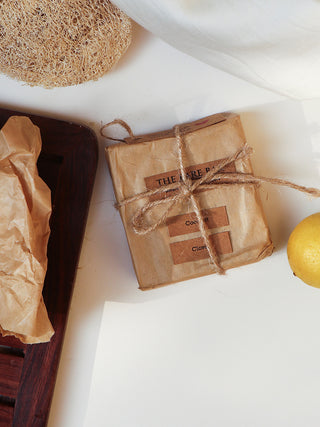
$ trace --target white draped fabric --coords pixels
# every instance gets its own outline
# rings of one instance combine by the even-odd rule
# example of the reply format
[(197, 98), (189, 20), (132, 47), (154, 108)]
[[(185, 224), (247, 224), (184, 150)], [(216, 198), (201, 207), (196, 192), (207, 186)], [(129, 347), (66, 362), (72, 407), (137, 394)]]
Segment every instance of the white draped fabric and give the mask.
[(256, 84), (293, 98), (304, 99), (320, 97), (320, 0), (314, 0), (157, 0), (112, 0), (116, 5), (129, 15), (132, 19), (151, 32), (176, 48), (201, 60), (215, 67)]

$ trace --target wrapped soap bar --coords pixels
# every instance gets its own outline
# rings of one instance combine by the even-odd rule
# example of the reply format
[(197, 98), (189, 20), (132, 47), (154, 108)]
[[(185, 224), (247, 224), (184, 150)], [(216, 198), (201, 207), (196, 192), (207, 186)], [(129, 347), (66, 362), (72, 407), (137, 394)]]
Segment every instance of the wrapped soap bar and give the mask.
[(177, 126), (172, 130), (140, 136), (131, 136), (122, 143), (111, 145), (105, 150), (113, 182), (115, 194), (125, 229), (140, 289), (144, 290), (217, 272), (222, 273), (227, 269), (258, 261), (272, 253), (273, 247), (258, 192), (256, 180), (247, 178), (253, 175), (249, 157), (251, 149), (247, 146), (239, 115), (230, 113), (221, 113), (190, 123)]

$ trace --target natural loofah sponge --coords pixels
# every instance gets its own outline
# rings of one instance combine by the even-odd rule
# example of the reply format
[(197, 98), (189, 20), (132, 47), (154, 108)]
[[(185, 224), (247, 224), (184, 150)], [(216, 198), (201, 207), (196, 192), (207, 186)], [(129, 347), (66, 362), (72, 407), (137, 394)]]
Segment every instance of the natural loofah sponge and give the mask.
[(90, 80), (96, 80), (108, 71), (119, 59), (128, 47), (131, 41), (131, 22), (127, 16), (107, 0), (0, 0), (0, 71), (11, 77), (24, 81), (31, 85), (40, 85), (45, 87), (66, 86), (78, 84)]

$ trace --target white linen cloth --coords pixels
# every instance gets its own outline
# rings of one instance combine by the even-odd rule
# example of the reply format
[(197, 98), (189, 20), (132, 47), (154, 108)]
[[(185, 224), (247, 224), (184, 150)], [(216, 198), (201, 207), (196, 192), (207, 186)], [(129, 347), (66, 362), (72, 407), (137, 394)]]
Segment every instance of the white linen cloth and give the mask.
[(320, 0), (222, 0), (112, 0), (116, 5), (142, 26), (176, 48), (220, 69), (258, 85), (297, 99), (315, 98), (320, 96)]

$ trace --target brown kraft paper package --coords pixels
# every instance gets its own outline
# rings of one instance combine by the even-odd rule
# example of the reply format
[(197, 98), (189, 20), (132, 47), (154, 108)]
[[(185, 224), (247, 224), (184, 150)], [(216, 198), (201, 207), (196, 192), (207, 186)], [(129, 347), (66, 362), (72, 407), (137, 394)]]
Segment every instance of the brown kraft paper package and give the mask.
[[(175, 205), (168, 215), (164, 224), (157, 226), (154, 230), (142, 235), (135, 233), (132, 224), (132, 217), (150, 201), (167, 197), (165, 193), (139, 198), (131, 203), (121, 203), (127, 199), (145, 192), (167, 186), (173, 191), (174, 183), (181, 181), (181, 173), (175, 132), (171, 130), (142, 136), (126, 138), (126, 143), (119, 143), (110, 146), (105, 150), (113, 182), (115, 194), (126, 233), (140, 289), (144, 290), (213, 273), (217, 271), (210, 261), (209, 255), (192, 203), (188, 198)], [(259, 261), (272, 253), (273, 247), (256, 184), (241, 184), (215, 185), (213, 189), (196, 191), (195, 193), (209, 238), (219, 257), (219, 261), (223, 270)], [(245, 146), (246, 142), (239, 115), (229, 113), (222, 113), (179, 126), (179, 131), (184, 142), (185, 156), (183, 165), (188, 177), (194, 181), (205, 175), (222, 159), (228, 158)], [(222, 172), (252, 173), (250, 160), (244, 156), (225, 166)], [(149, 211), (147, 217), (148, 224), (156, 223), (167, 209), (166, 203), (161, 203), (156, 208)]]

